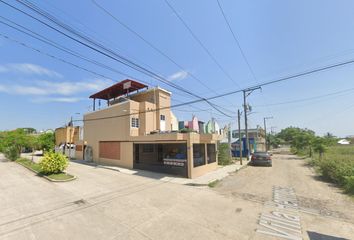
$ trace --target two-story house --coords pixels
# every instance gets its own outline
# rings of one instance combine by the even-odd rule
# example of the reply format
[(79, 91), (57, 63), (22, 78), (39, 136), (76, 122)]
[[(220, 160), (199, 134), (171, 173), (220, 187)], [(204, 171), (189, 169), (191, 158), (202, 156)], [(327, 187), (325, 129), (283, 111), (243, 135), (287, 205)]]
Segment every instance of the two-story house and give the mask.
[[(221, 137), (217, 134), (202, 134), (194, 132), (186, 133), (181, 133), (173, 127), (176, 120), (171, 111), (171, 93), (159, 87), (148, 89), (147, 85), (127, 79), (90, 96), (93, 100), (94, 111), (84, 115), (84, 143), (91, 148), (93, 161), (99, 163), (131, 168), (148, 170), (194, 178), (217, 168), (217, 142)], [(106, 101), (108, 107), (96, 110), (96, 99)]]

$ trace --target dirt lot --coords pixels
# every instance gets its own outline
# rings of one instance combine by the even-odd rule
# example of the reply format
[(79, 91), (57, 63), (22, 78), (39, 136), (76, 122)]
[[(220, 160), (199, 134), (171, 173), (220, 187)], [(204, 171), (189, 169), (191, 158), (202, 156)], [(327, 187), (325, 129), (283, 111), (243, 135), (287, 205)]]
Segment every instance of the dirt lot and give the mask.
[[(300, 218), (302, 234), (300, 234), (303, 239), (354, 239), (354, 200), (343, 194), (341, 189), (323, 181), (315, 174), (313, 169), (308, 166), (304, 160), (292, 155), (283, 154), (274, 154), (273, 167), (254, 167), (250, 166), (243, 170), (225, 179), (214, 189), (218, 192), (230, 198), (242, 199), (246, 201), (256, 202), (264, 206), (262, 213), (269, 211), (274, 211), (275, 207), (272, 203), (273, 194), (272, 187), (277, 186), (294, 189), (298, 206), (296, 213)], [(273, 239), (271, 235), (257, 234), (254, 236), (258, 239)], [(258, 225), (257, 229), (262, 228)]]

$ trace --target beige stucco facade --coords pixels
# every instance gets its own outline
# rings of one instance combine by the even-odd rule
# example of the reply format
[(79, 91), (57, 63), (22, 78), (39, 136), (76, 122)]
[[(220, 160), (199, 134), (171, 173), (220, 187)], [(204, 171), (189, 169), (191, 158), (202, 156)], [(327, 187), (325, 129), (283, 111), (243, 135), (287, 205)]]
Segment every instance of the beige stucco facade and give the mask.
[[(114, 165), (129, 168), (134, 168), (134, 146), (138, 144), (181, 144), (186, 147), (187, 169), (187, 177), (194, 178), (202, 175), (217, 168), (217, 153), (214, 162), (208, 163), (209, 156), (207, 156), (207, 144), (215, 144), (215, 149), (220, 136), (215, 134), (181, 133), (175, 132), (171, 132), (172, 124), (172, 120), (170, 107), (171, 103), (171, 93), (160, 88), (156, 88), (129, 96), (129, 100), (124, 101), (107, 107), (107, 108), (85, 114), (84, 117), (84, 143), (92, 148), (93, 160), (100, 164)], [(205, 148), (205, 164), (195, 167), (193, 165), (193, 144), (204, 144)], [(138, 119), (138, 126), (136, 126), (136, 121), (132, 119)], [(106, 156), (112, 156), (111, 158)]]
[(78, 141), (80, 137), (79, 138), (80, 132), (80, 128), (78, 127), (66, 126), (68, 127), (63, 127), (55, 129), (55, 142), (56, 146), (59, 146), (60, 144), (67, 143), (73, 143)]

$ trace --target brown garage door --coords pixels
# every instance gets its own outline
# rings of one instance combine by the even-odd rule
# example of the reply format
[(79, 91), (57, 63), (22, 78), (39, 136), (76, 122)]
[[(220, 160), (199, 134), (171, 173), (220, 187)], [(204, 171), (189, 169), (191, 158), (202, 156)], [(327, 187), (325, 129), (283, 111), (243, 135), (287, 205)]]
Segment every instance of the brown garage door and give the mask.
[(120, 160), (120, 142), (116, 141), (100, 141), (99, 144), (99, 156), (100, 158), (104, 158), (111, 159)]

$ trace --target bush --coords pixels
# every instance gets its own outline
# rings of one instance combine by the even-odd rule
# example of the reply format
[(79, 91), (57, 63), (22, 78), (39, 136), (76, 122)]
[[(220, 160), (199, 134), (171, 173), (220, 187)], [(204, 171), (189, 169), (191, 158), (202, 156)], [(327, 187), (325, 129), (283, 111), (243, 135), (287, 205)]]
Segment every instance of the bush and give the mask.
[(13, 146), (8, 146), (10, 147), (6, 147), (3, 152), (6, 158), (12, 161), (14, 161), (21, 156), (20, 155), (20, 154), (17, 148)]
[(227, 165), (231, 164), (231, 160), (229, 152), (230, 151), (228, 143), (221, 143), (219, 144), (218, 153), (218, 164), (221, 165)]
[(329, 147), (327, 153), (325, 153), (323, 158), (317, 157), (313, 159), (313, 163), (318, 169), (322, 176), (327, 180), (335, 183), (344, 188), (347, 193), (354, 194), (354, 148), (351, 146), (332, 146), (334, 147)]
[(68, 160), (66, 156), (60, 153), (48, 152), (46, 153), (45, 153), (43, 158), (42, 159), (39, 164), (41, 169), (41, 172), (45, 174), (52, 174), (59, 173), (64, 171), (68, 165)]
[(344, 188), (345, 189), (347, 193), (354, 194), (354, 176), (348, 176), (350, 177), (345, 177), (345, 181)]
[(184, 133), (197, 132), (195, 130), (187, 128), (184, 128), (179, 130), (181, 134), (182, 133)]

